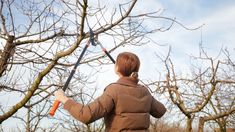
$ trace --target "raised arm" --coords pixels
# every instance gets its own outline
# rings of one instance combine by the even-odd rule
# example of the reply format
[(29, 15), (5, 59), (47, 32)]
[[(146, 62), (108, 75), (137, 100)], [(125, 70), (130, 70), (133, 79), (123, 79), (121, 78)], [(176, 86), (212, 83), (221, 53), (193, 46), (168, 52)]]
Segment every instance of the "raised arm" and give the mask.
[(61, 89), (55, 93), (56, 99), (57, 99), (62, 103), (64, 104), (64, 109), (65, 109), (76, 119), (80, 121), (85, 124), (88, 124), (103, 117), (107, 114), (112, 110), (114, 106), (114, 102), (112, 96), (108, 91), (109, 90), (104, 91), (104, 93), (92, 102), (86, 105), (84, 105), (66, 97)]

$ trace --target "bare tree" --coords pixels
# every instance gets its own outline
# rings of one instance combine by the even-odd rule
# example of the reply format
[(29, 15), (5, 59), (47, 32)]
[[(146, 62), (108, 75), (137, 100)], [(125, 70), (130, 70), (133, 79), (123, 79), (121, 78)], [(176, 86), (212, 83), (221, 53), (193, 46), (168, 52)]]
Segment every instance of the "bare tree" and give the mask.
[[(226, 132), (227, 128), (233, 128), (233, 125), (234, 119), (232, 119), (232, 115), (234, 115), (235, 111), (235, 100), (234, 96), (235, 92), (233, 91), (235, 90), (234, 83), (235, 85), (234, 72), (235, 68), (234, 61), (231, 57), (230, 54), (227, 49), (221, 49), (221, 54), (224, 55), (224, 59), (219, 60), (221, 64), (220, 68), (219, 66), (220, 71), (217, 75), (217, 80), (218, 84), (212, 98), (209, 102), (209, 103), (206, 110), (201, 111), (207, 115), (205, 115), (201, 116), (199, 120), (198, 131), (202, 132), (203, 131), (204, 123), (206, 122), (213, 121), (217, 123), (221, 132)], [(206, 55), (204, 51), (202, 52)]]
[[(121, 46), (130, 45), (140, 46), (148, 42), (146, 35), (161, 31), (166, 31), (170, 29), (174, 23), (179, 24), (185, 28), (182, 24), (173, 19), (161, 16), (161, 10), (139, 14), (131, 13), (138, 0), (135, 0), (119, 3), (114, 2), (110, 8), (104, 1), (97, 1), (79, 0), (75, 1), (65, 0), (58, 1), (54, 0), (22, 1), (24, 0), (0, 0), (0, 20), (1, 25), (0, 36), (1, 49), (0, 56), (0, 86), (1, 98), (11, 100), (15, 103), (9, 103), (7, 107), (1, 104), (0, 121), (1, 124), (10, 118), (15, 118), (21, 120), (25, 126), (26, 130), (30, 131), (39, 129), (44, 130), (40, 125), (40, 121), (46, 117), (52, 102), (49, 98), (54, 91), (62, 86), (70, 72), (69, 68), (74, 65), (76, 59), (79, 55), (82, 49), (84, 43), (86, 43), (90, 36), (89, 31), (90, 27), (96, 36), (101, 40), (105, 38), (111, 39), (108, 44), (109, 52), (112, 52)], [(86, 72), (80, 71), (75, 76), (68, 88), (72, 98), (76, 96), (81, 97), (85, 94), (81, 85), (87, 85), (91, 76)], [(101, 50), (94, 49), (88, 51), (83, 60), (82, 64), (86, 64), (98, 72), (97, 67), (109, 63), (105, 56)], [(152, 29), (147, 28), (144, 22), (150, 19), (160, 19), (171, 21), (169, 27), (156, 27)], [(19, 115), (17, 111), (22, 109), (28, 114), (26, 118)], [(75, 128), (78, 123), (69, 122), (71, 128)], [(57, 128), (59, 123), (57, 124), (50, 130), (53, 131)]]
[(200, 130), (203, 126), (204, 122), (212, 120), (216, 121), (219, 125), (225, 127), (228, 123), (230, 118), (234, 112), (234, 86), (235, 82), (234, 75), (234, 64), (230, 57), (224, 59), (224, 58), (219, 59), (219, 56), (216, 58), (209, 57), (205, 51), (201, 47), (200, 56), (198, 57), (191, 57), (192, 61), (191, 62), (192, 64), (191, 73), (184, 73), (187, 71), (180, 72), (176, 72), (177, 68), (175, 67), (173, 62), (170, 57), (170, 51), (165, 59), (161, 59), (165, 65), (166, 71), (166, 79), (162, 81), (157, 81), (148, 85), (153, 85), (157, 86), (157, 90), (163, 93), (168, 93), (169, 98), (171, 101), (186, 118), (186, 126), (185, 131), (189, 132), (193, 130), (193, 122), (200, 119)]

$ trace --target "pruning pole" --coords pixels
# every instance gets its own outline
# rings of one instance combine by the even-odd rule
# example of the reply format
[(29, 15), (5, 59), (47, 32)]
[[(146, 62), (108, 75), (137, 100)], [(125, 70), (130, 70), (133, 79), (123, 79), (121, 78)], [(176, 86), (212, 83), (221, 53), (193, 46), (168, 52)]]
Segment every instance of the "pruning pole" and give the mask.
[[(89, 44), (89, 40), (87, 43), (79, 57), (70, 74), (67, 80), (66, 81), (66, 82), (62, 89), (64, 91), (66, 91), (67, 88), (77, 68), (80, 63), (80, 62), (86, 51), (89, 46), (90, 43), (94, 46), (95, 46), (94, 39), (94, 34), (90, 28), (90, 42)], [(55, 113), (60, 104), (61, 103), (57, 100), (55, 100), (55, 102), (53, 104), (52, 108), (50, 110), (49, 115), (54, 116)]]
[(109, 58), (113, 63), (114, 64), (115, 64), (115, 60), (113, 58), (103, 45), (97, 40), (96, 39), (98, 46), (99, 44), (102, 50)]

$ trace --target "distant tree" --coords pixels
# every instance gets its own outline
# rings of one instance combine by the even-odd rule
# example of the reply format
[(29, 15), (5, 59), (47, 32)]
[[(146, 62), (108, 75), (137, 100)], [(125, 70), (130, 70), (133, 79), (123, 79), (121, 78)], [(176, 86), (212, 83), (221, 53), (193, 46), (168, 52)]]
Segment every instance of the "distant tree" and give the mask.
[[(226, 126), (228, 126), (235, 109), (234, 100), (235, 89), (234, 86), (235, 82), (234, 65), (234, 60), (228, 56), (223, 58), (221, 54), (217, 58), (213, 58), (207, 55), (203, 48), (201, 47), (200, 56), (198, 57), (191, 56), (191, 73), (186, 73), (186, 71), (180, 71), (174, 64), (170, 57), (170, 51), (165, 59), (160, 57), (165, 66), (166, 70), (166, 79), (154, 82), (148, 85), (155, 85), (158, 91), (161, 91), (164, 95), (164, 93), (168, 93), (169, 98), (176, 107), (186, 118), (186, 126), (185, 131), (190, 132), (193, 130), (193, 122), (200, 119), (200, 124), (198, 130), (203, 131), (204, 122), (210, 121), (212, 120), (218, 123), (221, 129), (225, 130)], [(218, 58), (221, 56), (222, 58)]]
[[(233, 128), (234, 126), (235, 119), (233, 117), (235, 113), (235, 96), (234, 98), (235, 90), (235, 66), (234, 61), (230, 55), (230, 54), (227, 49), (221, 49), (221, 54), (222, 54), (224, 58), (220, 60), (217, 60), (220, 62), (220, 66), (218, 67), (219, 71), (216, 76), (217, 80), (217, 86), (213, 95), (213, 98), (210, 100), (208, 105), (206, 109), (202, 111), (205, 115), (201, 115), (200, 119), (199, 120), (198, 131), (203, 132), (204, 123), (211, 121), (213, 121), (218, 124), (219, 128), (221, 132), (226, 132), (227, 128)], [(204, 58), (206, 59), (210, 59), (212, 62), (212, 58)], [(203, 52), (206, 57), (208, 55), (204, 52)]]

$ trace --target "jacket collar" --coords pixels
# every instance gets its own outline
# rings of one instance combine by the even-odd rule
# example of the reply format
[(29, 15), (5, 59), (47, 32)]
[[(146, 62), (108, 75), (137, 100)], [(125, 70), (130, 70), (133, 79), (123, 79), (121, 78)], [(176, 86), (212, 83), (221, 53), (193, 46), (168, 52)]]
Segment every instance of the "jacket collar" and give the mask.
[(117, 83), (126, 85), (135, 86), (136, 86), (139, 80), (131, 77), (122, 77), (118, 79)]

